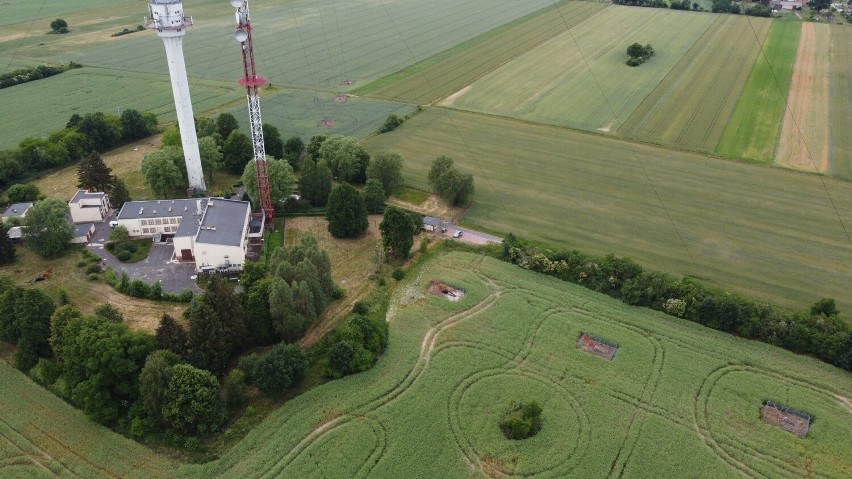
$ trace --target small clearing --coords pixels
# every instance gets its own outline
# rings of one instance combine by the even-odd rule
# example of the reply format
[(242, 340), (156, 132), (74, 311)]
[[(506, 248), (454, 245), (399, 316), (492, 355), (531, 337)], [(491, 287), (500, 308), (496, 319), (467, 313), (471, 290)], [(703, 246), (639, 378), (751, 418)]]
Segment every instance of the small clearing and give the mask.
[(467, 86), (447, 97), (447, 98), (440, 102), (440, 105), (445, 106), (451, 106), (455, 101), (457, 99), (469, 91), (472, 85), (467, 85)]

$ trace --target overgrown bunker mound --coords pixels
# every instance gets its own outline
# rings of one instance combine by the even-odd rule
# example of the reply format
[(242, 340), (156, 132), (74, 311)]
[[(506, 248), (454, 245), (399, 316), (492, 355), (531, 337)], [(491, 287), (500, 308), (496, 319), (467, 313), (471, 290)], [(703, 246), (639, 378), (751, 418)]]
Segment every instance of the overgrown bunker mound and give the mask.
[(807, 435), (812, 418), (809, 414), (791, 409), (770, 401), (764, 401), (761, 411), (761, 419), (765, 422), (793, 433), (801, 437), (805, 437)]
[(434, 280), (428, 289), (429, 293), (434, 295), (443, 297), (451, 301), (457, 301), (464, 297), (465, 293), (464, 289), (444, 283), (439, 280)]
[(576, 346), (577, 348), (603, 358), (609, 361), (612, 360), (618, 347), (616, 343), (609, 342), (584, 332), (579, 335)]

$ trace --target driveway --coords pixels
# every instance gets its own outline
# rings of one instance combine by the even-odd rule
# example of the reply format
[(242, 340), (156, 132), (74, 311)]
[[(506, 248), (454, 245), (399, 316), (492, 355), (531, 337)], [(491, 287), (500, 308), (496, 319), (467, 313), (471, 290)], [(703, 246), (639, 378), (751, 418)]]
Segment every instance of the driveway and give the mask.
[[(446, 232), (438, 235), (439, 237), (453, 239), (462, 242), (475, 245), (483, 245), (497, 243), (497, 244), (502, 243), (503, 238), (456, 225), (450, 224), (446, 227)], [(457, 238), (453, 236), (459, 231), (463, 232), (461, 236)]]
[(112, 254), (105, 250), (104, 246), (111, 230), (107, 223), (114, 218), (115, 212), (103, 223), (95, 223), (96, 232), (87, 246), (90, 251), (102, 258), (102, 263), (111, 266), (119, 276), (125, 271), (130, 279), (140, 279), (149, 284), (159, 280), (164, 292), (177, 293), (190, 288), (196, 295), (203, 292), (191, 278), (195, 273), (195, 263), (180, 263), (173, 259), (174, 253), (173, 246), (169, 243), (157, 243), (153, 244), (147, 258), (136, 263), (123, 263), (117, 260)]

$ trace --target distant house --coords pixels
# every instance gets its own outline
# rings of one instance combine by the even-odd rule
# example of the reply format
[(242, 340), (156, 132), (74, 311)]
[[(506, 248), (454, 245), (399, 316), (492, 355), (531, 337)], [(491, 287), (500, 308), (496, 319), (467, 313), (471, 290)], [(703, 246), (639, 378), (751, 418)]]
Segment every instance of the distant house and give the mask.
[(117, 217), (117, 225), (125, 226), (133, 237), (156, 237), (172, 241), (175, 257), (178, 261), (195, 262), (197, 272), (240, 271), (244, 265), (249, 242), (260, 242), (263, 234), (263, 220), (253, 220), (248, 202), (215, 198), (199, 198), (151, 201), (134, 201), (125, 203)]
[(68, 204), (70, 209), (71, 219), (73, 223), (85, 223), (102, 222), (109, 214), (109, 206), (108, 195), (102, 192), (91, 192), (84, 190), (79, 190), (74, 196)]
[(95, 227), (94, 223), (87, 223), (83, 224), (74, 224), (74, 236), (70, 242), (72, 243), (84, 244), (89, 242), (95, 232)]
[(422, 229), (430, 232), (437, 231), (441, 231), (445, 228), (444, 221), (438, 218), (433, 217), (429, 216), (424, 216), (422, 222)]
[(32, 208), (33, 204), (32, 202), (27, 202), (23, 203), (16, 203), (9, 206), (2, 216), (3, 221), (7, 221), (13, 218), (19, 218), (23, 219), (26, 215), (28, 211)]
[(7, 235), (12, 241), (12, 242), (17, 244), (22, 242), (22, 227), (18, 226), (15, 226), (8, 229)]
[(770, 4), (770, 8), (773, 10), (791, 11), (796, 10), (801, 10), (806, 2), (800, 1), (794, 1), (782, 0), (780, 1), (774, 1)]

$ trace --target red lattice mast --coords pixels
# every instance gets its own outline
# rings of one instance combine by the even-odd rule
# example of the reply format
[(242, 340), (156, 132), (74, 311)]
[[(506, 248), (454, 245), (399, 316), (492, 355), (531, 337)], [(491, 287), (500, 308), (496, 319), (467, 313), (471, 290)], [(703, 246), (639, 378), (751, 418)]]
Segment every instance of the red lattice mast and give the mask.
[(265, 78), (257, 76), (253, 49), (252, 30), (249, 13), (248, 0), (230, 0), (231, 5), (236, 9), (236, 15), (237, 25), (234, 38), (241, 44), (244, 75), (238, 82), (246, 88), (250, 125), (256, 168), (256, 174), (260, 207), (264, 215), (267, 227), (273, 228), (274, 212), (271, 198), (261, 119), (258, 88), (266, 82)]

